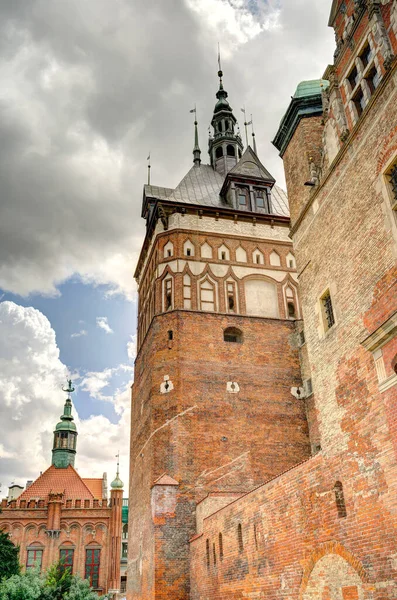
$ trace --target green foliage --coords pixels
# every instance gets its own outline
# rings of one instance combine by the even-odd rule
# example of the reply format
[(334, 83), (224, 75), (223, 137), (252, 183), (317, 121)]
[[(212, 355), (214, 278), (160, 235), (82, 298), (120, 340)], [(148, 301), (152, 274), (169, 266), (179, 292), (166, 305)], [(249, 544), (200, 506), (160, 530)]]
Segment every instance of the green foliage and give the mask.
[(45, 578), (40, 574), (38, 569), (30, 569), (25, 573), (14, 575), (0, 583), (0, 600), (42, 600), (43, 596), (43, 591), (45, 584)]
[(20, 568), (18, 556), (19, 552), (19, 548), (14, 545), (9, 538), (9, 534), (0, 531), (0, 581), (4, 578), (8, 578), (19, 573)]
[(43, 600), (62, 600), (67, 597), (67, 594), (71, 586), (73, 577), (69, 568), (64, 568), (60, 562), (52, 565), (48, 570), (46, 574), (45, 585), (43, 592)]
[(37, 568), (28, 570), (25, 572), (14, 575), (0, 582), (0, 600), (100, 600), (97, 594), (92, 591), (88, 582), (75, 575), (71, 575), (69, 569), (64, 569), (60, 563), (51, 566), (45, 574), (41, 574)]

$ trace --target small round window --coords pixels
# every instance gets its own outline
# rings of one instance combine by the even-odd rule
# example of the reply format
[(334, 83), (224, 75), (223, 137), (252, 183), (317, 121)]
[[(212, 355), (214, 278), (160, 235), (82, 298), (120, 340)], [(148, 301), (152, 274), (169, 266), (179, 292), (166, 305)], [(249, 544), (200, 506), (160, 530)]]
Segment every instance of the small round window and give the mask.
[(224, 330), (224, 340), (225, 342), (238, 343), (242, 343), (243, 339), (243, 336), (242, 331), (237, 328), (231, 327), (230, 327)]

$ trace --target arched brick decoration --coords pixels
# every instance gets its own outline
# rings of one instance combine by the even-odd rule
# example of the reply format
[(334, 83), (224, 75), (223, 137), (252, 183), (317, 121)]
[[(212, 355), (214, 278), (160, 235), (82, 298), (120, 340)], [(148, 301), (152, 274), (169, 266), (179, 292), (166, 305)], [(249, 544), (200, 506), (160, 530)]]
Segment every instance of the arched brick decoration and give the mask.
[(319, 546), (312, 554), (304, 570), (299, 593), (299, 600), (303, 600), (312, 572), (319, 560), (329, 554), (336, 554), (345, 560), (357, 573), (363, 583), (367, 583), (369, 580), (368, 575), (359, 560), (343, 546), (339, 542), (333, 541), (329, 541)]

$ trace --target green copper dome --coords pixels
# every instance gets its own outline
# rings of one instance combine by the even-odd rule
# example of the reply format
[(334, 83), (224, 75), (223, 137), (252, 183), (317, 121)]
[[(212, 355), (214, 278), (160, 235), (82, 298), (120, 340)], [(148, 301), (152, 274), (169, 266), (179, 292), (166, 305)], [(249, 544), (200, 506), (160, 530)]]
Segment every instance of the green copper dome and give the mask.
[(311, 80), (302, 82), (298, 85), (293, 98), (301, 98), (321, 94), (323, 90), (327, 89), (329, 86), (329, 81), (320, 79), (318, 80)]
[(118, 472), (116, 475), (116, 478), (112, 481), (111, 486), (112, 489), (123, 489), (124, 485), (120, 478)]
[(54, 431), (54, 439), (52, 453), (52, 464), (58, 468), (65, 468), (69, 465), (74, 466), (75, 457), (76, 453), (77, 431), (72, 414), (72, 403), (70, 395), (74, 390), (72, 386), (71, 380), (69, 380), (67, 389), (63, 389), (68, 395), (65, 402), (63, 415), (62, 413), (60, 420), (57, 424)]

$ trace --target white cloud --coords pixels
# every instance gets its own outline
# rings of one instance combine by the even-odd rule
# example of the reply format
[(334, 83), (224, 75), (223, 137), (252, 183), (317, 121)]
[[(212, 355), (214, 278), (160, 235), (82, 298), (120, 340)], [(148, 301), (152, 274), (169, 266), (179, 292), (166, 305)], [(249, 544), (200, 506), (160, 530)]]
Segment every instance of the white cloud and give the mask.
[(310, 0), (183, 0), (99, 2), (95, 0), (59, 2), (0, 2), (0, 77), (2, 81), (0, 127), (0, 178), (2, 182), (2, 212), (0, 220), (0, 288), (25, 295), (33, 291), (55, 296), (60, 283), (76, 273), (84, 282), (109, 285), (109, 293), (122, 293), (133, 299), (136, 289), (132, 275), (144, 234), (144, 224), (140, 217), (141, 191), (146, 178), (146, 155), (152, 149), (152, 180), (155, 185), (175, 186), (191, 166), (193, 137), (189, 108), (197, 102), (203, 161), (209, 161), (204, 150), (217, 87), (217, 41), (221, 44), (225, 87), (238, 118), (239, 107), (245, 104), (249, 115), (253, 112), (260, 158), (278, 180), (282, 179), (282, 165), (270, 143), (299, 80), (320, 77), (332, 56), (334, 41), (327, 22), (331, 2)]
[(97, 317), (96, 319), (96, 323), (98, 327), (102, 329), (108, 334), (114, 333), (111, 327), (109, 326), (107, 317)]
[(130, 361), (134, 361), (136, 356), (137, 346), (137, 335), (135, 334), (136, 335), (131, 335), (130, 338), (131, 338), (129, 342), (127, 342), (127, 354)]
[(70, 337), (72, 338), (76, 338), (84, 336), (87, 336), (88, 332), (85, 330), (83, 329), (78, 332), (72, 333)]
[[(62, 413), (65, 396), (60, 387), (65, 384), (67, 369), (60, 359), (54, 332), (47, 318), (39, 311), (30, 307), (25, 308), (12, 302), (0, 302), (0, 339), (8, 341), (0, 346), (0, 409), (1, 437), (0, 454), (2, 465), (3, 494), (12, 480), (25, 485), (27, 479), (33, 479), (51, 463), (51, 451), (54, 427)], [(115, 455), (120, 448), (122, 476), (127, 484), (128, 478), (129, 412), (129, 384), (107, 400), (113, 403), (119, 419), (115, 424), (103, 416), (94, 416), (87, 419), (80, 419), (75, 408), (73, 412), (79, 432), (76, 465), (82, 476), (100, 476), (106, 470), (111, 481), (115, 468)], [(97, 383), (95, 387), (93, 374), (88, 374), (80, 385), (92, 391), (93, 397), (100, 397), (109, 379), (107, 369), (102, 378), (97, 373)], [(129, 372), (132, 367), (123, 365), (113, 370), (111, 374)]]

